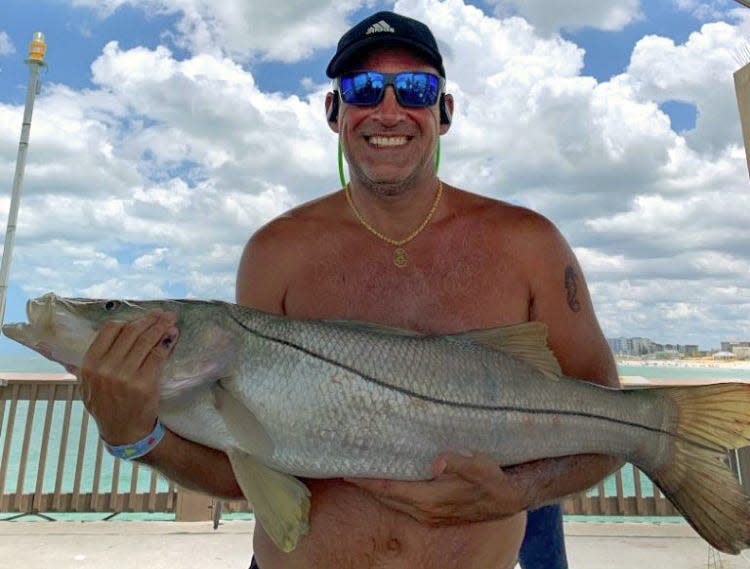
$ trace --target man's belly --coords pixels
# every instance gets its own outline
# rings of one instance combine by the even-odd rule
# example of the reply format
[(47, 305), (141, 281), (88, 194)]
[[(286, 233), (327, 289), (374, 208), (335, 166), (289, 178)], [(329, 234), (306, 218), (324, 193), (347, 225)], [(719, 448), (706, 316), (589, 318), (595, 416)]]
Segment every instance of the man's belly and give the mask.
[(293, 552), (286, 554), (277, 549), (260, 526), (256, 525), (254, 537), (254, 550), (260, 569), (312, 569), (319, 568), (356, 569), (364, 568), (403, 569), (418, 567), (425, 569), (456, 569), (470, 567), (474, 569), (511, 569), (515, 564), (524, 534), (526, 515), (522, 513), (506, 520), (455, 526), (432, 527), (423, 525), (407, 515), (399, 513), (379, 503), (366, 492), (340, 480), (305, 480), (312, 493), (311, 529)]

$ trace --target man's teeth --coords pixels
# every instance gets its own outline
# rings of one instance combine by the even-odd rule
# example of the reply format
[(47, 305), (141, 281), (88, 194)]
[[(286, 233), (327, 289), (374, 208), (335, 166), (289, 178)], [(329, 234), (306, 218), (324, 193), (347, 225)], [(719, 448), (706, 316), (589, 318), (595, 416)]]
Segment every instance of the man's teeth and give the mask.
[(368, 139), (371, 145), (382, 147), (392, 147), (404, 145), (407, 143), (407, 137), (403, 136), (373, 136)]

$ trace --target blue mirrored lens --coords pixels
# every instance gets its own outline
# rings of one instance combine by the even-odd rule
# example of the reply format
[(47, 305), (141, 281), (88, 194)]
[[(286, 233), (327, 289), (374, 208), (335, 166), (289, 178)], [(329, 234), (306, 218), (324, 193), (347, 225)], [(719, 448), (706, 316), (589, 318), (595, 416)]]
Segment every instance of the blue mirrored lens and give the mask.
[(365, 71), (344, 75), (339, 78), (339, 87), (342, 100), (348, 104), (360, 106), (375, 106), (382, 100), (386, 87), (391, 84), (394, 88), (397, 101), (404, 107), (425, 107), (434, 105), (438, 100), (442, 86), (440, 78), (432, 74), (424, 72), (404, 72), (396, 74), (390, 74), (371, 71)]
[(382, 74), (373, 72), (363, 72), (355, 74), (342, 76), (340, 80), (341, 98), (348, 104), (368, 106), (376, 105), (381, 100), (384, 90), (384, 78)]
[(436, 76), (425, 73), (403, 73), (397, 75), (394, 80), (394, 86), (396, 93), (397, 99), (401, 105), (411, 107), (424, 107), (434, 105), (438, 99), (440, 88), (439, 80)]

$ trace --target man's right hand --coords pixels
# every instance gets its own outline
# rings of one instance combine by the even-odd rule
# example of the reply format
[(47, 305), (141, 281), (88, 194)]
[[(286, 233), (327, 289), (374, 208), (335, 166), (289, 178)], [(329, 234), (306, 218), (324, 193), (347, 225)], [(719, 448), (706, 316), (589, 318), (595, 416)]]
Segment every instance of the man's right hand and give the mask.
[(172, 350), (177, 340), (176, 314), (162, 311), (152, 311), (141, 318), (127, 322), (110, 321), (105, 324), (84, 356), (80, 369), (72, 370), (79, 379), (82, 399), (86, 408), (96, 420), (101, 438), (111, 445), (130, 444), (142, 439), (153, 429), (158, 414), (159, 376), (163, 363)]

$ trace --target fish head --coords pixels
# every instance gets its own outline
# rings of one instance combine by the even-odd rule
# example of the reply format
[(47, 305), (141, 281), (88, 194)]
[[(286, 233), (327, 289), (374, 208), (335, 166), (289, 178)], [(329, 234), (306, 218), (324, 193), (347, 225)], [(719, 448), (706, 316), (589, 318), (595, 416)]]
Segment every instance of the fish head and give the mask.
[(3, 326), (2, 331), (8, 337), (32, 349), (45, 357), (66, 367), (80, 367), (84, 356), (99, 331), (108, 320), (128, 321), (145, 315), (148, 311), (157, 309), (175, 313), (179, 338), (163, 368), (161, 380), (163, 396), (168, 397), (183, 393), (225, 374), (235, 355), (236, 335), (232, 335), (224, 324), (222, 303), (211, 301), (183, 300), (134, 300), (67, 298), (48, 293), (38, 298), (29, 300), (26, 306), (28, 323), (11, 323)]
[(129, 320), (145, 313), (145, 308), (129, 301), (65, 298), (52, 293), (48, 293), (40, 297), (28, 300), (26, 305), (27, 323), (10, 323), (3, 326), (2, 331), (8, 337), (34, 350), (51, 360), (66, 366), (79, 367), (86, 351), (105, 322), (112, 319)]

